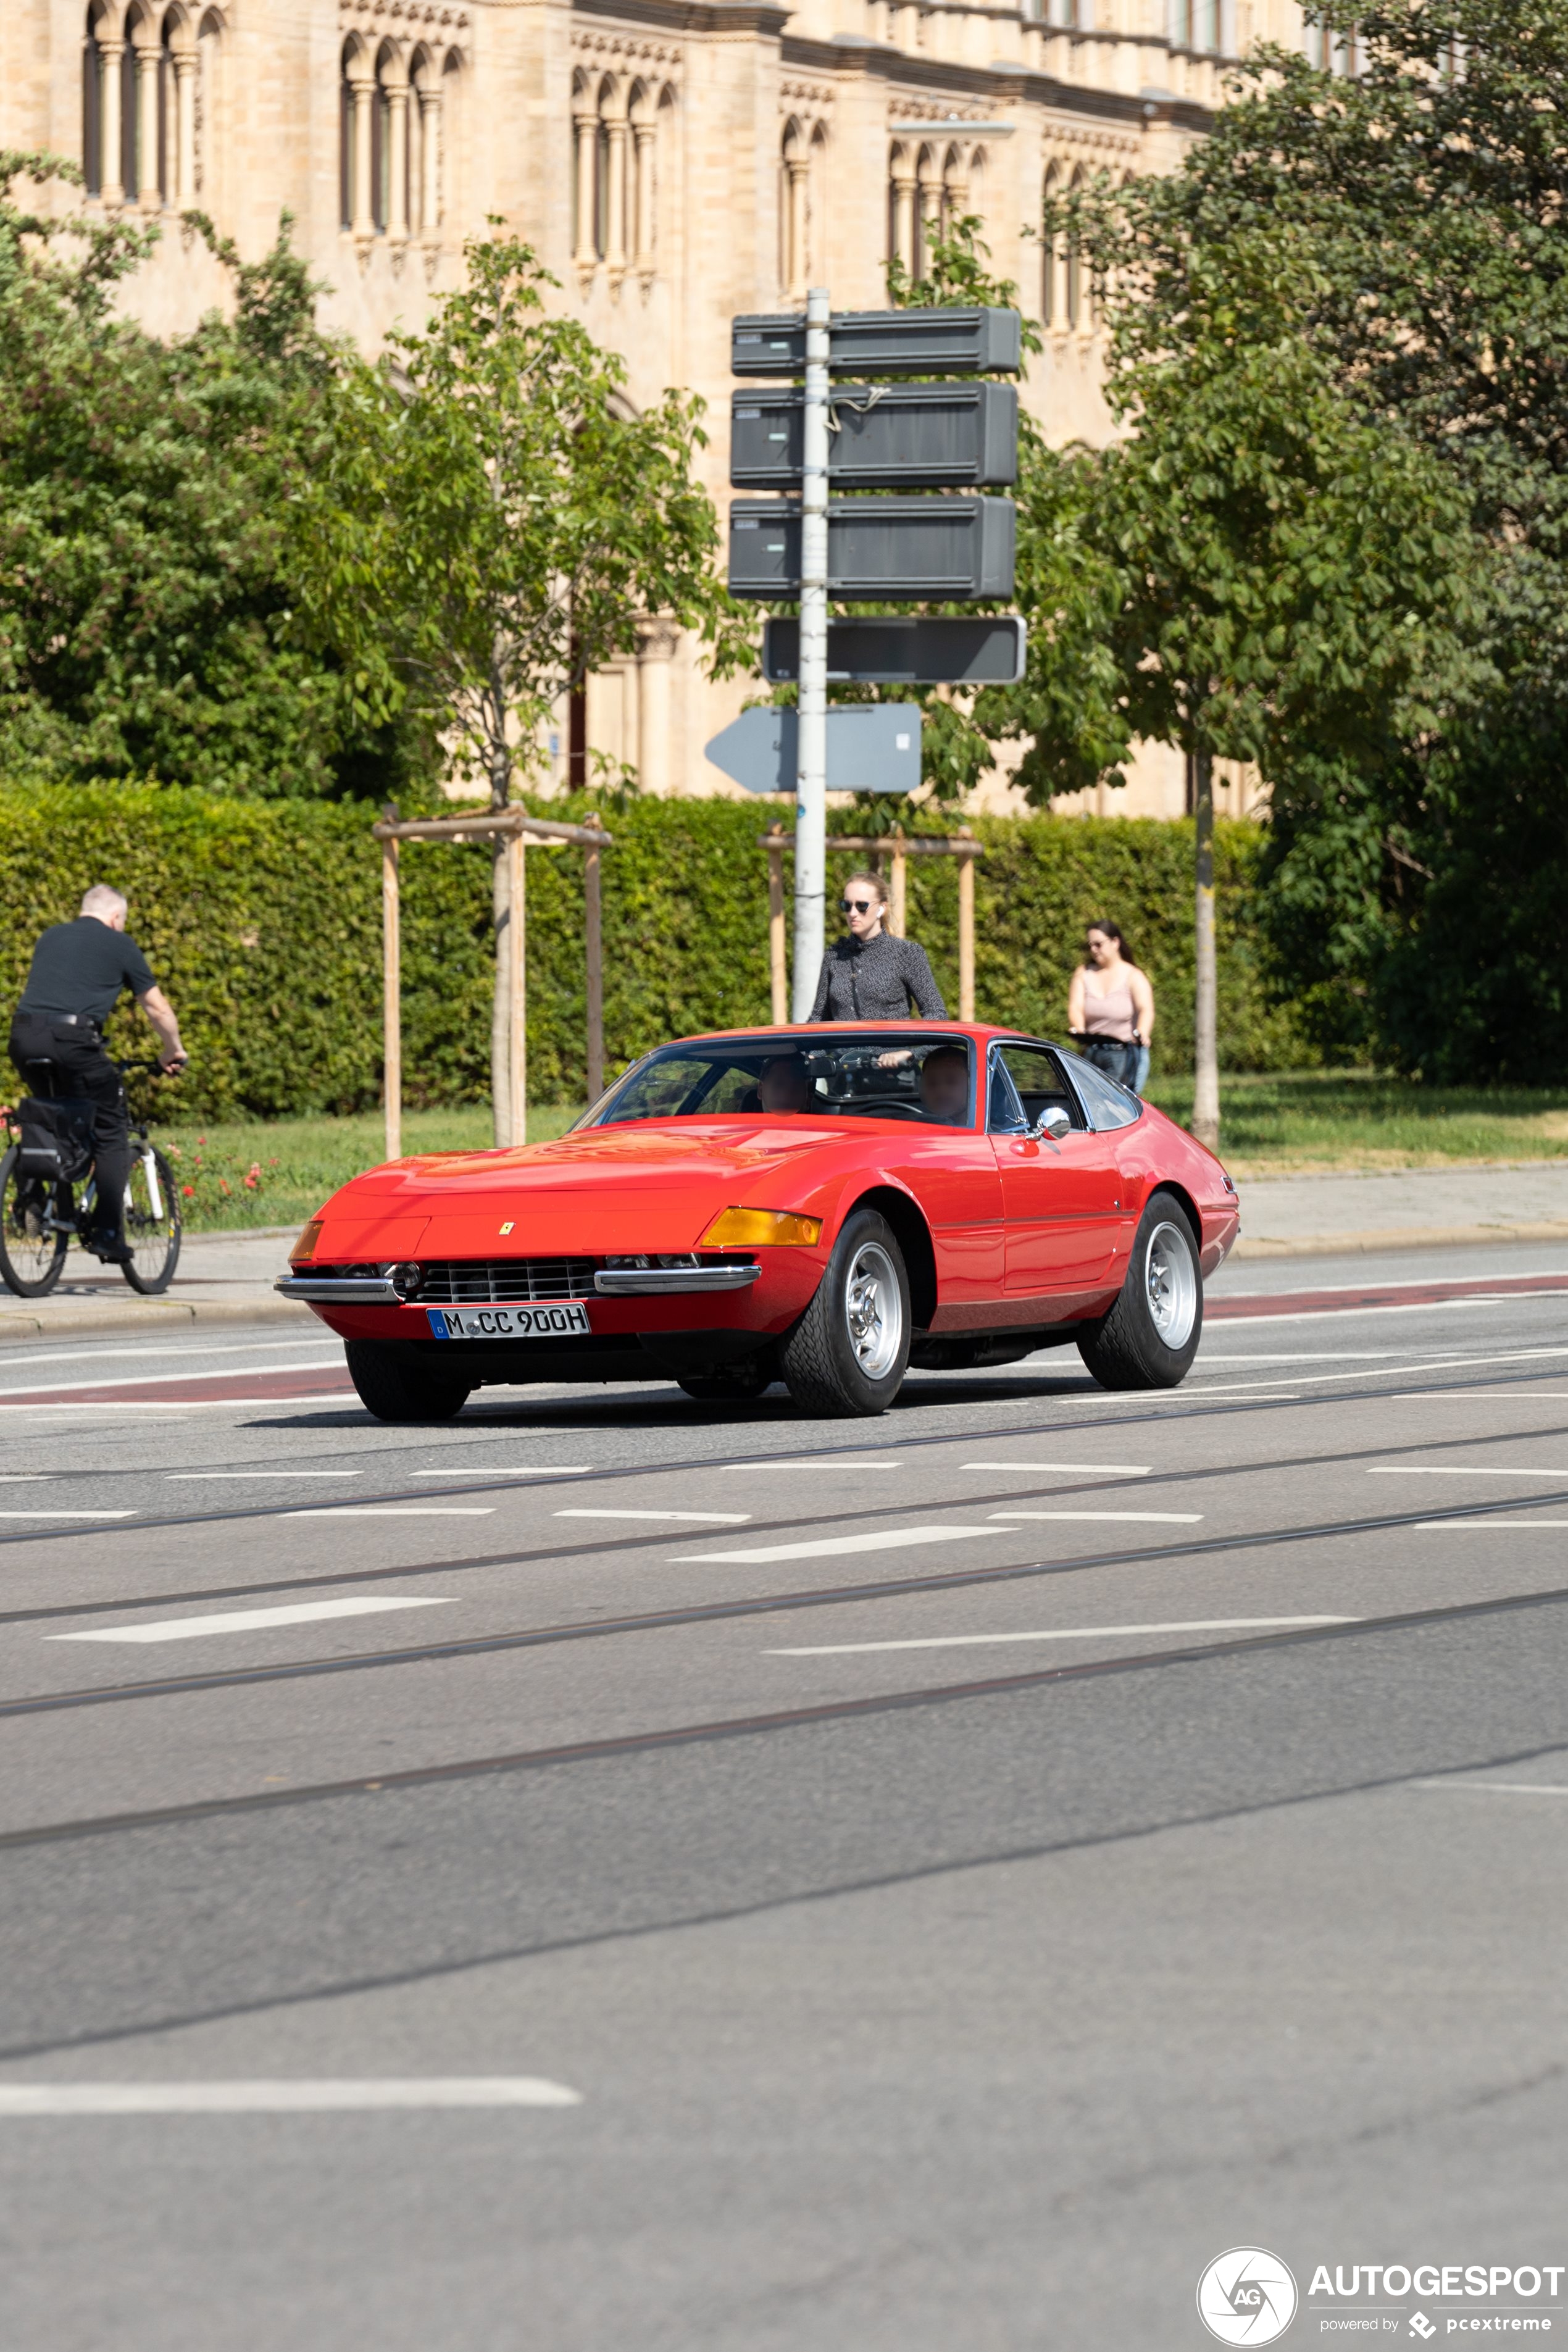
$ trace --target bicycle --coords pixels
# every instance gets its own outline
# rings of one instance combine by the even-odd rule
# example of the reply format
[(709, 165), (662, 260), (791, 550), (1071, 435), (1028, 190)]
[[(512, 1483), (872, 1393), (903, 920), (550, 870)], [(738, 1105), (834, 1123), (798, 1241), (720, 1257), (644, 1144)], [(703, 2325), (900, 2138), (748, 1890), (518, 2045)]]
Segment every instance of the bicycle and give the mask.
[[(56, 1125), (61, 1146), (53, 1170), (26, 1167), (17, 1114), (6, 1113), (14, 1138), (0, 1159), (0, 1278), (16, 1296), (31, 1298), (45, 1297), (58, 1281), (73, 1235), (81, 1245), (96, 1226), (96, 1174), (92, 1165), (91, 1104), (53, 1091), (54, 1065), (31, 1065), (38, 1073), (49, 1073), (50, 1092), (37, 1098), (53, 1103), (64, 1116)], [(123, 1233), (132, 1257), (120, 1268), (131, 1288), (144, 1295), (163, 1294), (174, 1276), (181, 1248), (182, 1223), (178, 1185), (164, 1154), (151, 1143), (145, 1120), (131, 1124), (132, 1155), (124, 1206)], [(141, 1071), (162, 1072), (157, 1061), (132, 1061), (114, 1064), (122, 1077)]]

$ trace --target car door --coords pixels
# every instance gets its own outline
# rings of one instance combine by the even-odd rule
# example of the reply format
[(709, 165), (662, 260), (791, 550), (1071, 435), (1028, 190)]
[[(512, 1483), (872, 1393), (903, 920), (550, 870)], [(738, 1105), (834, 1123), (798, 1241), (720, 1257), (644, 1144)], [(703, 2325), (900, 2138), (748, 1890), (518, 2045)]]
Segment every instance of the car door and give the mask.
[[(1108, 1276), (1121, 1228), (1121, 1185), (1111, 1137), (1091, 1131), (1079, 1101), (1056, 1055), (1045, 1045), (1009, 1043), (992, 1045), (988, 1127), (1002, 1188), (1005, 1231), (1005, 1289), (1008, 1298), (1039, 1296), (1065, 1313), (1077, 1300), (1090, 1298)], [(1072, 1125), (1060, 1140), (1027, 1132), (1050, 1107), (1064, 1110)]]

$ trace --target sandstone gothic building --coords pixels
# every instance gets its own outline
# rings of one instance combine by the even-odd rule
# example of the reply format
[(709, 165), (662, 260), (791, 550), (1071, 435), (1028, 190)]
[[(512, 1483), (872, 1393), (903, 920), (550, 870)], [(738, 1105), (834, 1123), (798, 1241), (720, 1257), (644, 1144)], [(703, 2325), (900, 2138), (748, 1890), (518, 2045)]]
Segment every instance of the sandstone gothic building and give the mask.
[[(1047, 334), (1025, 394), (1053, 439), (1104, 435), (1093, 302), (1076, 256), (1026, 236), (1047, 187), (1100, 168), (1120, 174), (1170, 168), (1222, 99), (1225, 68), (1259, 38), (1303, 39), (1297, 0), (803, 0), (791, 9), (766, 0), (0, 0), (0, 147), (58, 152), (81, 162), (91, 205), (162, 222), (162, 243), (127, 299), (159, 331), (178, 331), (222, 296), (216, 265), (179, 216), (199, 207), (249, 257), (267, 249), (287, 209), (299, 243), (332, 289), (326, 317), (373, 352), (394, 323), (418, 324), (433, 293), (458, 281), (463, 240), (496, 215), (536, 247), (595, 337), (624, 352), (638, 400), (671, 383), (695, 388), (709, 403), (710, 486), (725, 504), (731, 314), (798, 306), (808, 283), (828, 285), (837, 307), (879, 306), (890, 254), (918, 267), (924, 221), (980, 214), (998, 271), (1016, 278)], [(645, 786), (659, 792), (726, 789), (701, 746), (744, 698), (710, 686), (679, 633), (650, 615), (636, 657), (592, 682), (584, 711), (563, 715), (552, 753), (563, 784), (588, 742), (636, 764)], [(1183, 805), (1180, 763), (1152, 755), (1118, 806), (1173, 814)]]

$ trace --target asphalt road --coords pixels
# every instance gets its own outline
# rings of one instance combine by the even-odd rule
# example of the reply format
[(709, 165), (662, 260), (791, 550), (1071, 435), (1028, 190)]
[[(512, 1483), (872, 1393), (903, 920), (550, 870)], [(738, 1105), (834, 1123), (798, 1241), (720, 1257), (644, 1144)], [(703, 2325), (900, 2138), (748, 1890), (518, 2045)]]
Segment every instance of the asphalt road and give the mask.
[[(1294, 2271), (1303, 2303), (1288, 2340), (1324, 2340), (1323, 2318), (1372, 2314), (1406, 2341), (1418, 2294), (1310, 2294), (1317, 2265), (1568, 2263), (1564, 1840), (1568, 1810), (1568, 1249), (1526, 1245), (1233, 1267), (1215, 1287), (1197, 1369), (1172, 1396), (1110, 1397), (1064, 1351), (990, 1374), (916, 1377), (879, 1423), (805, 1423), (783, 1397), (714, 1410), (664, 1388), (486, 1391), (449, 1427), (409, 1433), (371, 1423), (319, 1327), (0, 1349), (0, 2345), (16, 2352), (932, 2352), (1199, 2346), (1198, 2275), (1226, 2248), (1268, 2249)], [(1427, 2313), (1568, 2318), (1568, 2295), (1512, 2282)]]

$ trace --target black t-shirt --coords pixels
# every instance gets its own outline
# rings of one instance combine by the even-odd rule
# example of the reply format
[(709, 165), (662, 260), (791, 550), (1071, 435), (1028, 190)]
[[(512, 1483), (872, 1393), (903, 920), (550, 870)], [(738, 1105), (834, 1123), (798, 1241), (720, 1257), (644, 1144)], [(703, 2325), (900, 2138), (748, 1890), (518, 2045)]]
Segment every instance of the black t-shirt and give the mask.
[(84, 1015), (102, 1027), (124, 987), (140, 998), (156, 984), (150, 968), (135, 941), (90, 915), (47, 929), (38, 939), (18, 1010), (46, 1015)]

